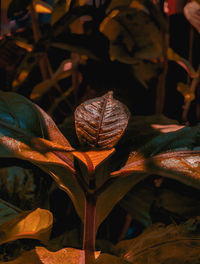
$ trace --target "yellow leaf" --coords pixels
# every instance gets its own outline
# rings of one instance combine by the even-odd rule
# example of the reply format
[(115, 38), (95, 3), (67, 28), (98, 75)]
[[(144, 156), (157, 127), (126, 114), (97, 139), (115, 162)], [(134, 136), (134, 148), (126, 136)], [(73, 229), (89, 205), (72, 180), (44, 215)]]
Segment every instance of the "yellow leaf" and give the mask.
[(43, 1), (39, 0), (34, 0), (34, 7), (36, 12), (39, 13), (50, 13), (48, 14), (52, 13), (53, 8), (52, 7), (52, 6)]
[(38, 208), (34, 211), (26, 211), (21, 214), (15, 218), (14, 218), (0, 226), (0, 244), (2, 244), (11, 241), (24, 238), (28, 238), (35, 239), (43, 241), (47, 241), (49, 238), (53, 221), (53, 217), (51, 212), (47, 210)]
[(33, 100), (37, 99), (47, 92), (48, 92), (48, 91), (55, 83), (54, 81), (50, 80), (46, 80), (38, 84), (34, 87), (30, 96), (31, 99)]
[(25, 49), (30, 52), (33, 50), (33, 45), (27, 43), (17, 40), (14, 42), (20, 47)]
[(119, 10), (116, 9), (114, 10), (101, 22), (100, 27), (100, 32), (103, 32), (105, 28), (105, 27), (108, 23), (113, 18), (118, 15), (119, 11)]
[(12, 87), (15, 87), (21, 84), (27, 77), (29, 73), (27, 70), (25, 70), (21, 71), (21, 72), (16, 79), (14, 79), (12, 83)]
[(116, 148), (114, 148), (107, 150), (89, 151), (83, 152), (77, 151), (73, 151), (72, 154), (77, 158), (80, 160), (87, 166), (88, 170), (89, 173), (93, 173), (98, 165), (101, 163), (111, 155), (114, 153), (115, 149)]

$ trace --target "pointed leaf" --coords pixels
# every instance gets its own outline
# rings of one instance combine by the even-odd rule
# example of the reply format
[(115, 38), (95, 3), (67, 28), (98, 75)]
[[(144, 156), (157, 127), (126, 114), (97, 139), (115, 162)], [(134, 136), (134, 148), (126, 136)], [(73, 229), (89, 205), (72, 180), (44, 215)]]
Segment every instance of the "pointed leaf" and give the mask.
[(129, 116), (130, 114), (128, 108), (120, 102), (114, 99), (112, 91), (108, 93), (101, 97), (90, 100), (83, 103), (76, 109), (75, 114), (75, 122), (77, 135), (79, 139), (82, 144), (86, 144), (90, 146), (102, 149), (111, 148), (117, 143), (124, 132), (128, 123)]
[(0, 226), (0, 242), (1, 244), (18, 239), (27, 238), (35, 239), (39, 240), (44, 241), (48, 240), (50, 235), (51, 229), (53, 222), (53, 217), (50, 211), (38, 208), (34, 211), (25, 211), (15, 218), (12, 219)]
[(184, 223), (179, 226), (175, 225), (170, 225), (165, 227), (160, 224), (153, 225), (147, 229), (140, 235), (137, 238), (121, 242), (116, 246), (123, 251), (122, 256), (128, 261), (132, 263), (153, 263), (157, 264), (172, 263), (198, 263), (199, 259), (199, 247), (200, 243), (199, 222), (199, 216), (195, 219), (191, 219)]

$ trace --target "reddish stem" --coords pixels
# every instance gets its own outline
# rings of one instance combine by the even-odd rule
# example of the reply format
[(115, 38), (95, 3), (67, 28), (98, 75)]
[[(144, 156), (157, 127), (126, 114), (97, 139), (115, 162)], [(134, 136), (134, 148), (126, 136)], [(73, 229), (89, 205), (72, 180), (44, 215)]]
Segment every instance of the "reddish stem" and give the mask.
[(89, 194), (86, 196), (85, 205), (85, 212), (84, 227), (83, 246), (83, 250), (85, 250), (85, 264), (91, 263), (94, 262), (95, 258), (94, 257), (95, 248), (96, 230), (96, 199), (94, 195), (93, 194)]

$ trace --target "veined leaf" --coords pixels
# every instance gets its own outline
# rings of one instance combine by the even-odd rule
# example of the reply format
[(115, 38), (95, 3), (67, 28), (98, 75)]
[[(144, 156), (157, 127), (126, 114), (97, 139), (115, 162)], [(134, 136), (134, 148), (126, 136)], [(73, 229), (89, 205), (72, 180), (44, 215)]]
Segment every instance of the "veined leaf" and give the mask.
[(127, 107), (120, 102), (114, 99), (112, 91), (108, 93), (101, 97), (89, 100), (85, 102), (78, 106), (75, 112), (75, 118), (76, 132), (79, 139), (82, 144), (88, 144), (89, 146), (98, 148), (102, 149), (111, 148), (117, 143), (124, 132), (128, 123), (129, 115), (129, 111)]
[(26, 211), (22, 213), (18, 216), (1, 225), (0, 228), (0, 242), (1, 244), (12, 241), (18, 239), (26, 238), (30, 238), (39, 240), (44, 241), (48, 240), (50, 235), (51, 229), (53, 222), (53, 217), (50, 211), (38, 208), (34, 211)]
[[(73, 156), (67, 152), (63, 153), (63, 148), (68, 151), (71, 147), (69, 143), (59, 130), (53, 121), (40, 107), (35, 105), (25, 98), (24, 97), (14, 93), (8, 93), (0, 92), (0, 157), (13, 157), (26, 160), (38, 166), (53, 177), (56, 182), (71, 198), (80, 217), (83, 219), (84, 211), (84, 195), (82, 190), (73, 175), (75, 171), (73, 167)], [(42, 138), (46, 138), (46, 141), (38, 140), (37, 137)], [(58, 151), (58, 145), (62, 147), (62, 152)], [(37, 138), (34, 141), (33, 138)], [(52, 149), (54, 145), (54, 150)]]
[[(35, 264), (42, 264), (40, 263), (47, 264), (56, 264), (60, 263), (65, 264), (77, 264), (84, 263), (85, 261), (85, 252), (82, 250), (71, 248), (64, 248), (58, 251), (54, 252), (52, 252), (43, 247), (36, 247), (36, 248), (30, 251), (24, 253), (17, 259), (8, 263), (13, 264), (20, 264), (24, 263)], [(98, 258), (100, 252), (95, 252), (95, 258)]]
[(165, 227), (160, 224), (153, 225), (147, 229), (140, 235), (137, 238), (120, 242), (117, 246), (117, 248), (122, 250), (123, 252), (121, 257), (132, 263), (153, 263), (157, 264), (172, 263), (187, 263), (191, 264), (193, 263), (197, 264), (199, 261), (199, 247), (200, 243), (199, 224), (199, 216), (195, 219), (191, 219), (184, 223), (178, 226), (176, 225), (170, 225)]
[(200, 150), (198, 150), (193, 146), (199, 146), (199, 126), (194, 127), (185, 127), (177, 131), (164, 134), (156, 137), (148, 143), (141, 148), (131, 153), (127, 162), (120, 170), (115, 172), (111, 173), (112, 176), (127, 175), (134, 173), (144, 173), (144, 172), (152, 174), (153, 173), (175, 179), (181, 182), (194, 187), (195, 188), (200, 188), (199, 184), (200, 176), (199, 172)]
[(187, 19), (194, 27), (199, 33), (200, 31), (200, 25), (199, 21), (200, 17), (199, 15), (200, 9), (200, 4), (199, 0), (194, 0), (196, 1), (193, 1), (189, 3), (187, 3), (184, 7), (184, 14)]

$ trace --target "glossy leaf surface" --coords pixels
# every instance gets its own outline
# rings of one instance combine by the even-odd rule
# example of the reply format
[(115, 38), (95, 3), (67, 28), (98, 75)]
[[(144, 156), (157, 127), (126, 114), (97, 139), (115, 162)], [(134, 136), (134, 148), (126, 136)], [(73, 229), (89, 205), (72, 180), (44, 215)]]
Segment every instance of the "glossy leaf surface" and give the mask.
[(0, 92), (0, 157), (12, 157), (23, 159), (33, 163), (52, 176), (59, 186), (61, 188), (69, 195), (72, 200), (79, 215), (82, 217), (84, 213), (84, 198), (83, 193), (75, 178), (71, 175), (74, 173), (73, 162), (73, 158), (70, 154), (57, 151), (59, 148), (68, 150), (72, 148), (69, 143), (59, 130), (52, 119), (39, 107), (35, 105), (25, 98), (24, 97), (14, 93), (8, 93)]
[(76, 133), (81, 143), (95, 148), (104, 149), (111, 148), (116, 145), (120, 138), (124, 132), (128, 124), (129, 115), (129, 111), (127, 107), (118, 101), (113, 98), (113, 92), (109, 92), (101, 97), (89, 100), (83, 103), (76, 109), (75, 114)]
[(53, 217), (50, 211), (38, 208), (34, 211), (25, 211), (15, 218), (12, 219), (0, 226), (0, 242), (1, 244), (18, 239), (25, 238), (30, 238), (39, 240), (44, 241), (48, 240), (50, 235), (51, 229), (53, 222)]

